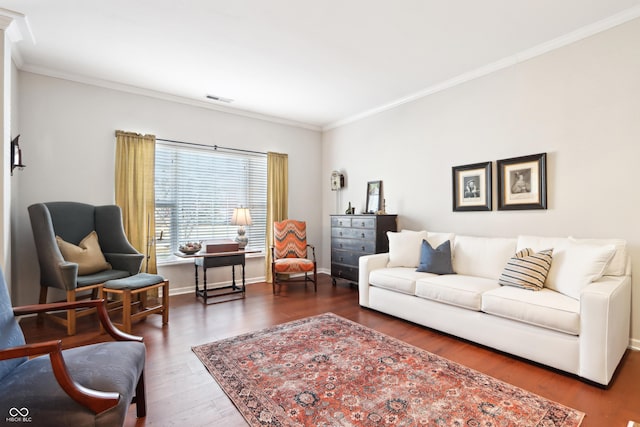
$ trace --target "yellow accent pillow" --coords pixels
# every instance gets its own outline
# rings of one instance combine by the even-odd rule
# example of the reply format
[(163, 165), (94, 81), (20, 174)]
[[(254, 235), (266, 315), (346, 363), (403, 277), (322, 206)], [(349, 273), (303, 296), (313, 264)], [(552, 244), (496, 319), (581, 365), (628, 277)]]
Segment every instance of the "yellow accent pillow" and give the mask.
[(107, 262), (103, 254), (99, 245), (97, 233), (93, 231), (80, 241), (78, 246), (65, 241), (56, 235), (56, 241), (65, 260), (69, 262), (78, 263), (78, 275), (85, 275), (111, 269), (111, 265)]

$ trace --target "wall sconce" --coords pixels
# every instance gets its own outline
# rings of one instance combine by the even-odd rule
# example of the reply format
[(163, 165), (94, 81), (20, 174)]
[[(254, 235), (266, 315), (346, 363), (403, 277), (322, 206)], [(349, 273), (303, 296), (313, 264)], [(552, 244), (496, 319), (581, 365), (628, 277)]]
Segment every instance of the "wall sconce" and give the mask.
[(239, 207), (241, 208), (234, 208), (232, 217), (231, 222), (232, 225), (238, 225), (238, 234), (235, 240), (238, 244), (240, 250), (243, 250), (246, 246), (248, 242), (248, 238), (245, 234), (245, 225), (252, 225), (252, 220), (249, 208)]
[(17, 167), (21, 169), (26, 166), (22, 163), (22, 155), (21, 150), (19, 146), (19, 140), (20, 134), (11, 141), (10, 152), (10, 157), (11, 175), (13, 174), (13, 170)]

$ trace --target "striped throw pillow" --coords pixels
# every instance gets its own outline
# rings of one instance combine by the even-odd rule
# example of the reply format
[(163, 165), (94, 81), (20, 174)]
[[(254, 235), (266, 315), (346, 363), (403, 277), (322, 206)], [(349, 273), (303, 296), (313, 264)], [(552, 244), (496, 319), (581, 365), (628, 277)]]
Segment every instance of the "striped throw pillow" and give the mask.
[(542, 289), (551, 266), (553, 249), (547, 249), (536, 253), (531, 248), (525, 248), (515, 254), (508, 262), (499, 279), (499, 284), (505, 286), (513, 286), (535, 291)]

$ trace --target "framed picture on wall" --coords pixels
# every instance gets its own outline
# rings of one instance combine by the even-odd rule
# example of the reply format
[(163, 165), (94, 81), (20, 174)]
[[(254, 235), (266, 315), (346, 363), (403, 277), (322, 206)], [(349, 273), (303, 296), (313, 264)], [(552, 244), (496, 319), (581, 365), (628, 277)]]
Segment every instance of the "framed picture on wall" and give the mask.
[(488, 211), (492, 210), (492, 162), (483, 162), (474, 164), (452, 167), (453, 205), (453, 211)]
[(542, 153), (532, 155), (514, 158), (497, 160), (498, 176), (498, 210), (514, 210), (547, 209), (547, 203), (546, 153)]

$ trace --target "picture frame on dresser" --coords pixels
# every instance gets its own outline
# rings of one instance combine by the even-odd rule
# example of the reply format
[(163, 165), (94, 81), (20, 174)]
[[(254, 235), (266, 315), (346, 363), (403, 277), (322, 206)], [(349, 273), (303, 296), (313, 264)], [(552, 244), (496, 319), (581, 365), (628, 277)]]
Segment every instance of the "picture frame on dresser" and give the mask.
[(378, 180), (379, 181), (369, 181), (367, 185), (366, 210), (365, 213), (370, 214), (375, 214), (382, 210), (383, 196), (382, 181)]
[(492, 211), (492, 161), (479, 163), (452, 167), (452, 188), (453, 212), (476, 211)]
[(513, 158), (497, 160), (498, 186), (498, 210), (516, 210), (547, 209), (546, 152), (537, 154)]

